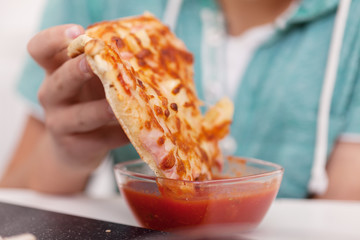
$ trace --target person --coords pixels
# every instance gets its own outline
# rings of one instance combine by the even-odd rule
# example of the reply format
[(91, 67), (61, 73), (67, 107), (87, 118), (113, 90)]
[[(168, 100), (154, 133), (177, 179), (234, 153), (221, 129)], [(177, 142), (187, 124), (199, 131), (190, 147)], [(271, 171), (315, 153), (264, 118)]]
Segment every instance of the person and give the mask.
[[(67, 194), (83, 191), (91, 174), (110, 151), (115, 162), (139, 158), (118, 124), (114, 123), (114, 117), (104, 97), (102, 86), (82, 55), (72, 59), (67, 58), (66, 49), (69, 42), (84, 32), (83, 27), (102, 20), (141, 14), (146, 10), (169, 22), (177, 35), (195, 55), (195, 81), (199, 97), (210, 104), (224, 95), (230, 96), (235, 104), (235, 113), (231, 131), (231, 140), (225, 145), (234, 145), (231, 154), (257, 158), (277, 163), (284, 167), (285, 172), (278, 197), (305, 198), (310, 195), (309, 185), (315, 165), (314, 156), (317, 135), (319, 103), (339, 0), (266, 0), (243, 1), (239, 0), (169, 1), (156, 0), (118, 1), (74, 1), (54, 0), (48, 2), (43, 18), (40, 32), (28, 43), (28, 51), (39, 67), (31, 60), (25, 67), (18, 90), (32, 107), (21, 140), (0, 183), (1, 187), (22, 187), (55, 194)], [(360, 50), (360, 2), (353, 1), (346, 18), (346, 26), (340, 54), (335, 87), (331, 100), (326, 151), (327, 160), (326, 169), (328, 183), (322, 191), (313, 192), (314, 197), (336, 199), (360, 199), (360, 183), (358, 175), (360, 168), (360, 96), (359, 68)]]

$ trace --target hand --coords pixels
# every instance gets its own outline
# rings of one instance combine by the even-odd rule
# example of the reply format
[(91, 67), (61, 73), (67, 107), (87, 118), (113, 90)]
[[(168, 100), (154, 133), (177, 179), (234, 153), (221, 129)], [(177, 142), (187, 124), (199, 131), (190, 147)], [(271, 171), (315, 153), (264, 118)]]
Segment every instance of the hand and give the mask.
[(100, 80), (96, 77), (87, 63), (84, 54), (70, 60), (67, 54), (67, 47), (70, 41), (84, 32), (83, 27), (76, 25), (63, 25), (47, 29), (36, 35), (28, 44), (28, 51), (34, 59), (46, 72), (46, 76), (40, 89), (38, 94), (39, 100), (44, 109), (46, 134), (52, 150), (58, 160), (74, 169), (89, 172), (93, 171), (98, 165), (110, 149), (129, 143), (127, 138), (114, 116), (104, 96), (104, 91)]

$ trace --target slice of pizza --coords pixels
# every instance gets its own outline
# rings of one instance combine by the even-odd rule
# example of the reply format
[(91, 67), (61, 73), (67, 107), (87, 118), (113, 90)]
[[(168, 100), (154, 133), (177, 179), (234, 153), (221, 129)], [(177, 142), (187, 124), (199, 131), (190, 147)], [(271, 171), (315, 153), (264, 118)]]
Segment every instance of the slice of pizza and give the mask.
[(224, 99), (208, 110), (206, 114), (202, 115), (200, 110), (201, 102), (197, 97), (193, 77), (193, 56), (186, 48), (183, 42), (176, 37), (172, 32), (149, 12), (143, 15), (111, 21), (101, 22), (88, 27), (84, 35), (80, 36), (69, 45), (68, 52), (71, 57), (84, 53), (90, 66), (94, 72), (101, 80), (109, 103), (121, 126), (143, 161), (147, 163), (157, 176), (175, 179), (192, 180), (201, 180), (212, 179), (211, 170), (213, 166), (222, 167), (222, 155), (218, 145), (219, 141), (228, 134), (233, 114), (233, 105), (229, 99)]

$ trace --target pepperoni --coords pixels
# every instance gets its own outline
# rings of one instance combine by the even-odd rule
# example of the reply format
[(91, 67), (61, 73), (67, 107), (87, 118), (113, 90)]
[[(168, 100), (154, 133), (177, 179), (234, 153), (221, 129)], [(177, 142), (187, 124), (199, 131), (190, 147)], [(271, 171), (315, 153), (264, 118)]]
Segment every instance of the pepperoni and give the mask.
[(140, 79), (137, 79), (138, 86), (142, 89), (145, 90), (145, 87), (143, 83)]
[(176, 60), (176, 49), (172, 47), (168, 46), (170, 47), (164, 48), (161, 50), (161, 56), (162, 56), (168, 60), (168, 61), (175, 62)]
[(145, 124), (145, 129), (146, 127), (149, 131), (151, 128), (151, 122), (149, 121), (145, 121), (144, 126)]
[(115, 42), (118, 49), (120, 49), (124, 47), (125, 45), (122, 39), (116, 36), (114, 36), (112, 37), (112, 41), (113, 41)]
[(148, 49), (142, 49), (142, 50), (138, 52), (135, 56), (140, 59), (142, 59), (150, 55), (151, 55), (151, 51)]
[(163, 107), (167, 108), (168, 102), (167, 98), (162, 96), (159, 96), (160, 101), (161, 99), (162, 105)]
[(145, 61), (142, 59), (137, 59), (138, 65), (141, 67), (145, 67), (147, 65)]
[(178, 107), (176, 103), (171, 103), (170, 106), (171, 109), (177, 112), (178, 111)]
[(157, 144), (161, 146), (162, 145), (163, 145), (165, 141), (165, 137), (164, 136), (160, 137), (157, 141)]
[(170, 151), (168, 155), (163, 158), (160, 164), (160, 168), (164, 170), (170, 169), (174, 166), (176, 161), (173, 151)]
[(154, 105), (154, 109), (156, 114), (159, 115), (163, 115), (163, 111), (162, 108), (156, 105)]
[(178, 94), (182, 87), (183, 87), (183, 83), (182, 85), (181, 83), (177, 85), (172, 91), (172, 92), (174, 95)]
[(164, 112), (165, 116), (168, 118), (170, 114), (170, 112), (167, 108)]

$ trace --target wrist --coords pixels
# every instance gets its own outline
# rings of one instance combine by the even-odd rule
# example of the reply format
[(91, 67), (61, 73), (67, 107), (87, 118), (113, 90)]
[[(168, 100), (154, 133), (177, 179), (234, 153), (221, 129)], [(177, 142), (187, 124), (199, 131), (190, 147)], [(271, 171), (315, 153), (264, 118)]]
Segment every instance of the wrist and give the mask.
[(38, 144), (39, 148), (34, 151), (36, 152), (35, 157), (32, 162), (34, 163), (31, 168), (32, 173), (28, 183), (28, 187), (37, 191), (55, 194), (71, 194), (81, 192), (85, 189), (89, 178), (92, 173), (97, 167), (103, 158), (100, 154), (92, 159), (87, 159), (85, 160), (67, 157), (57, 149), (57, 145), (53, 141), (52, 137), (46, 132)]

